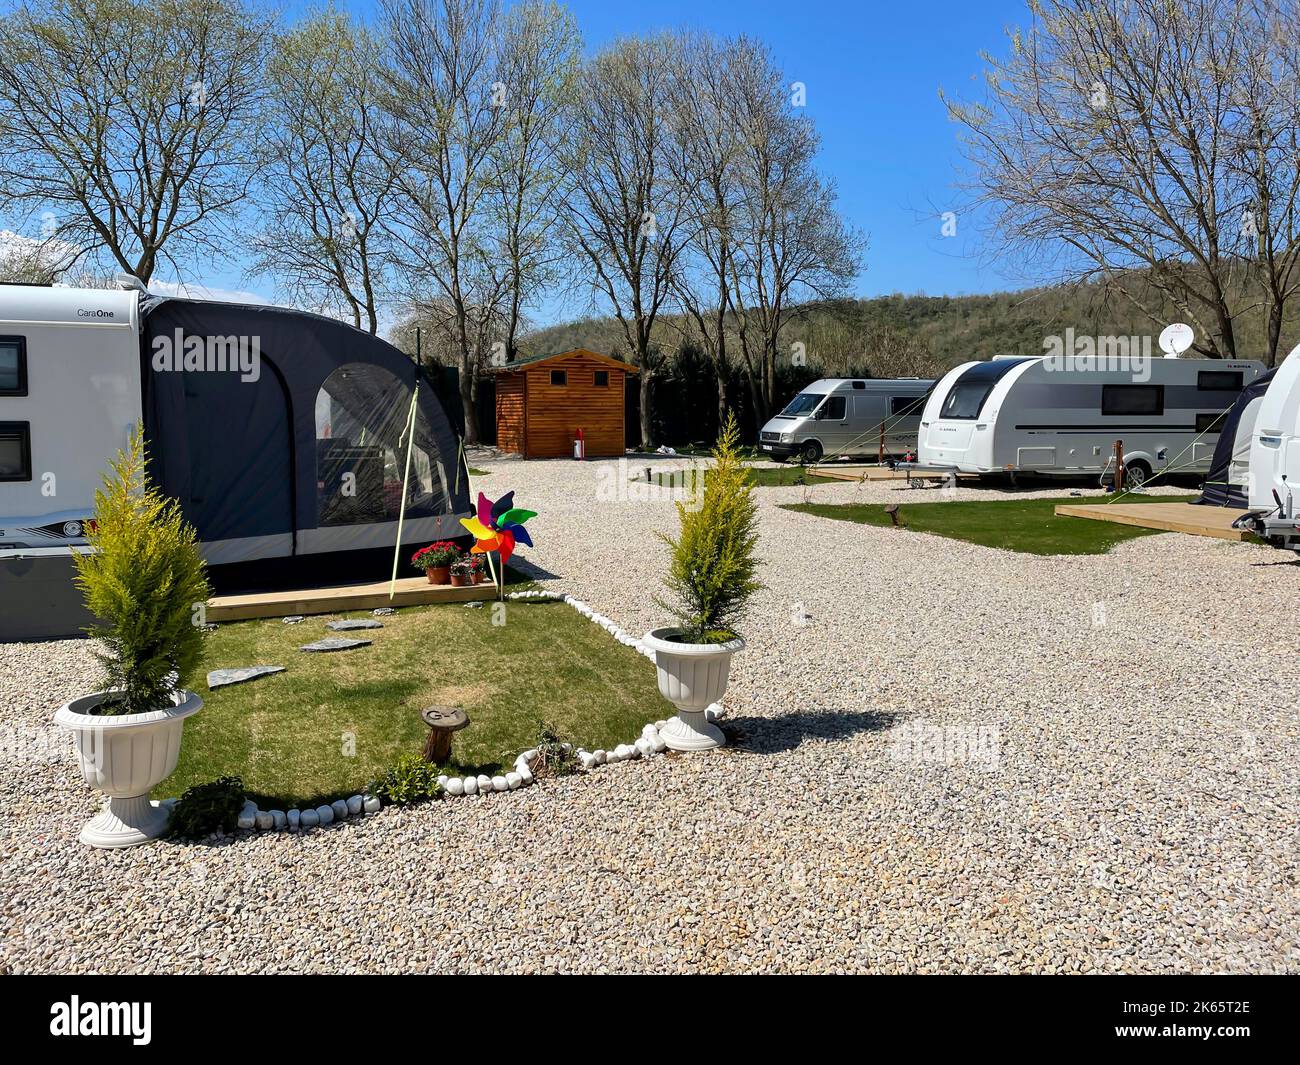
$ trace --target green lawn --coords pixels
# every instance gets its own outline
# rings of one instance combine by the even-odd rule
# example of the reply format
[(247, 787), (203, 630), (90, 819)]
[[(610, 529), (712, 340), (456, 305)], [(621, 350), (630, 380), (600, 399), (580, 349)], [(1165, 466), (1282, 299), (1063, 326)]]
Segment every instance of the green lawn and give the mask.
[[(1062, 497), (1044, 499), (900, 503), (898, 515), (901, 524), (914, 531), (930, 533), (986, 546), (1039, 555), (1098, 554), (1108, 551), (1114, 544), (1159, 531), (1081, 518), (1054, 515), (1054, 507), (1060, 504), (1105, 503), (1105, 498)], [(786, 505), (786, 509), (834, 519), (879, 526), (892, 525), (884, 504), (806, 504)], [(1184, 502), (1197, 497), (1192, 495), (1130, 496), (1124, 497), (1123, 503)]]
[[(748, 472), (752, 483), (757, 487), (794, 486), (816, 483), (845, 483), (836, 479), (817, 475), (799, 466), (783, 466), (781, 467), (750, 467)], [(682, 472), (660, 471), (655, 474), (655, 482), (661, 486), (672, 484), (674, 475), (678, 478), (677, 483), (681, 483)]]
[[(658, 693), (653, 664), (560, 602), (506, 602), (503, 625), (494, 625), (492, 603), (476, 609), (457, 604), (407, 608), (383, 619), (384, 629), (335, 634), (325, 629), (325, 615), (292, 626), (273, 619), (224, 624), (210, 635), (203, 669), (268, 663), (288, 667), (287, 672), (210, 692), (199, 682), (205, 708), (187, 721), (178, 769), (153, 792), (155, 798), (178, 796), (186, 787), (230, 774), (240, 775), (250, 796), (263, 808), (314, 805), (356, 793), (403, 752), (420, 750), (428, 731), (418, 712), (430, 704), (456, 704), (466, 709), (472, 724), (454, 737), (452, 770), (461, 773), (497, 772), (535, 742), (539, 722), (546, 720), (572, 741), (592, 749), (631, 742), (646, 723), (670, 716), (676, 711)], [(297, 647), (330, 634), (374, 639), (371, 646), (335, 653), (307, 654)]]

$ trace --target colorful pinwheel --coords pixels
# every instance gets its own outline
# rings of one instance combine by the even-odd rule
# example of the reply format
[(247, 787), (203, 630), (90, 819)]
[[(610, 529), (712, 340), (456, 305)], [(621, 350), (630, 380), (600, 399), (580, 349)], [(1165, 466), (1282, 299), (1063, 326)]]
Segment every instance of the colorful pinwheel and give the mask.
[(490, 503), (482, 492), (478, 493), (477, 517), (459, 519), (461, 523), (477, 540), (470, 553), (479, 554), (497, 551), (503, 568), (519, 542), (530, 547), (534, 546), (524, 524), (537, 513), (513, 506), (514, 491), (510, 491), (494, 503)]

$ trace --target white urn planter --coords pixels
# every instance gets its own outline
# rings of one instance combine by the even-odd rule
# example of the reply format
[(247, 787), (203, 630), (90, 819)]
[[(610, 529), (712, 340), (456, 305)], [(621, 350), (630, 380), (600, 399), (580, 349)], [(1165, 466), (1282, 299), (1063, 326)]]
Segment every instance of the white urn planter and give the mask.
[(671, 639), (679, 631), (671, 626), (652, 630), (644, 637), (644, 644), (654, 651), (659, 691), (678, 708), (677, 716), (660, 729), (660, 735), (669, 749), (681, 751), (700, 751), (722, 746), (726, 740), (720, 728), (709, 720), (706, 711), (712, 704), (720, 702), (728, 684), (732, 655), (746, 646), (740, 638), (721, 644), (690, 644)]
[(55, 712), (55, 723), (73, 733), (84, 780), (109, 798), (103, 810), (82, 828), (79, 838), (84, 844), (101, 848), (117, 848), (136, 845), (162, 836), (168, 828), (170, 810), (150, 801), (148, 792), (170, 774), (177, 764), (185, 719), (202, 708), (202, 699), (194, 693), (182, 689), (172, 694), (173, 705), (147, 713), (105, 716), (91, 712), (114, 692), (98, 692), (72, 700)]

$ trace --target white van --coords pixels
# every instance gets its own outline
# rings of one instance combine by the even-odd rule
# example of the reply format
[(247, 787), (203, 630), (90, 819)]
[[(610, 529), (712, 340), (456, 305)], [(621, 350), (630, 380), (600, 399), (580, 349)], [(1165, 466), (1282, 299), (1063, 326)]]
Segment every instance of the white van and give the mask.
[(916, 447), (920, 418), (927, 394), (934, 384), (932, 380), (911, 378), (903, 379), (821, 379), (809, 385), (761, 428), (759, 450), (779, 460), (795, 457), (812, 464), (827, 456), (877, 457), (883, 442), (886, 455), (897, 456)]

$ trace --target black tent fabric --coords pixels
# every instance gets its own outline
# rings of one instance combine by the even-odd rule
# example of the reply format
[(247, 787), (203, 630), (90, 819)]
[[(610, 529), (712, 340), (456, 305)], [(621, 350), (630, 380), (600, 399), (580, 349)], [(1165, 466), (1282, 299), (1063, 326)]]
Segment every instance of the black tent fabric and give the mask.
[(152, 477), (162, 490), (178, 499), (211, 564), (393, 547), (409, 463), (403, 545), (462, 534), (457, 518), (472, 513), (466, 472), (460, 462), (458, 440), (429, 384), (420, 387), (414, 432), (406, 434), (417, 370), (411, 360), (383, 340), (331, 318), (279, 308), (150, 296), (141, 301), (143, 406)]
[(1258, 377), (1244, 388), (1228, 412), (1220, 429), (1220, 435), (1204, 485), (1201, 497), (1193, 502), (1200, 504), (1243, 509), (1249, 506), (1244, 483), (1233, 479), (1232, 468), (1235, 460), (1238, 465), (1248, 460), (1253, 426), (1253, 420), (1242, 426), (1242, 418), (1250, 404), (1263, 396), (1276, 371), (1270, 370)]

